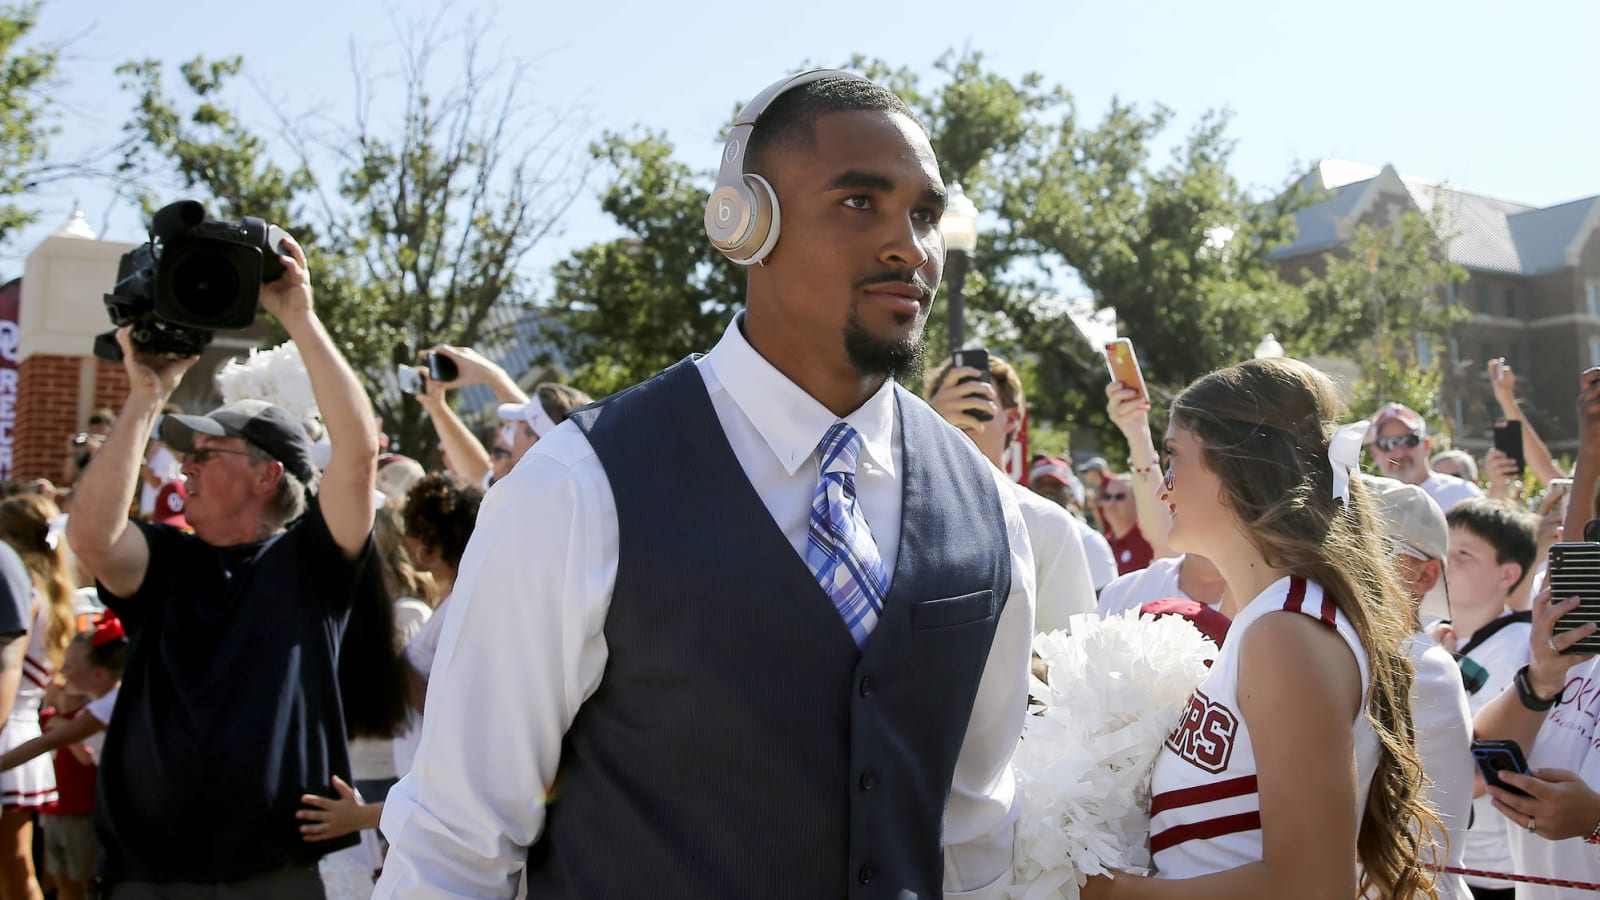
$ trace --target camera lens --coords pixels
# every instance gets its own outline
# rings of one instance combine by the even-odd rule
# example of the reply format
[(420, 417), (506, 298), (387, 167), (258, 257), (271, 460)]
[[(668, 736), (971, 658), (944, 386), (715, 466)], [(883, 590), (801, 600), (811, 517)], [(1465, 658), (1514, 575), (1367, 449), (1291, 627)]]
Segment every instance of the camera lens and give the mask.
[(170, 284), (173, 295), (183, 307), (196, 317), (208, 317), (220, 315), (228, 311), (237, 301), (240, 289), (237, 270), (225, 255), (197, 251), (176, 262)]

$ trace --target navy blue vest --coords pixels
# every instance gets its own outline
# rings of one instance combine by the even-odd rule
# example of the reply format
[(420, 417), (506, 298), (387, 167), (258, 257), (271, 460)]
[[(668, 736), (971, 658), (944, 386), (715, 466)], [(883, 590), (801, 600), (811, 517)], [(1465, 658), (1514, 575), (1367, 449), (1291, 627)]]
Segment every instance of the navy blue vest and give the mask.
[(699, 371), (686, 359), (651, 380), (572, 415), (597, 453), (615, 497), (619, 532), (618, 574), (604, 631), (610, 654), (599, 688), (582, 706), (567, 734), (544, 832), (529, 854), (529, 897), (560, 898), (940, 898), (943, 879), (942, 822), (955, 764), (1010, 580), (1008, 535), (989, 465), (965, 438), (919, 401), (896, 387), (903, 445), (903, 520), (897, 563), (883, 613), (864, 654), (858, 651), (839, 613), (764, 507), (726, 440)]

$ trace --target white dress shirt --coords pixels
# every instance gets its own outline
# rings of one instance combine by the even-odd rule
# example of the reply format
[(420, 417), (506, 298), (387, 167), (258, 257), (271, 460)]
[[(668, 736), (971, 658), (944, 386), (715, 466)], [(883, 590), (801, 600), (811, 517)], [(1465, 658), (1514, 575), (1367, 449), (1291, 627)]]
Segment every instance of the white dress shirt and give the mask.
[(1036, 568), (1035, 631), (1039, 633), (1066, 628), (1071, 615), (1095, 612), (1096, 594), (1082, 542), (1073, 524), (1076, 520), (1063, 507), (1012, 481), (1011, 487), (1016, 495), (1033, 551)]
[[(390, 792), (381, 824), (392, 845), (374, 898), (502, 898), (512, 896), (527, 850), (543, 831), (546, 792), (555, 780), (564, 734), (603, 676), (608, 651), (604, 628), (617, 570), (618, 528), (614, 496), (600, 463), (581, 430), (569, 421), (542, 438), (485, 499), (448, 606), (427, 697), (420, 747), (411, 773)], [(1009, 881), (1016, 810), (1010, 763), (1025, 712), (1035, 592), (1032, 552), (1017, 504), (1001, 472), (994, 471), (1011, 552), (1012, 580), (954, 773), (944, 826), (946, 895), (1001, 897)], [(819, 475), (814, 449), (838, 418), (774, 368), (744, 340), (737, 317), (714, 349), (697, 363), (720, 425), (744, 473), (794, 549), (804, 559), (811, 505)], [(856, 477), (858, 499), (887, 571), (895, 571), (902, 508), (902, 450), (893, 383), (889, 383), (845, 420), (864, 440)]]

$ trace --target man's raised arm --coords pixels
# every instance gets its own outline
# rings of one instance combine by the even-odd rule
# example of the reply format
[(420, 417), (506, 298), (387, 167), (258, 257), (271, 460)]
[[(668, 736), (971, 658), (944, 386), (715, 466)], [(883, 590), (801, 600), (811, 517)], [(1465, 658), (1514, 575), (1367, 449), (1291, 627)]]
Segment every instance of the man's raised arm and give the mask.
[(292, 238), (285, 242), (290, 255), (282, 257), (286, 273), (262, 287), (261, 304), (280, 321), (300, 352), (331, 443), (332, 457), (322, 476), (318, 503), (331, 534), (348, 558), (360, 553), (372, 528), (375, 509), (375, 475), (378, 452), (371, 405), (357, 377), (338, 350), (315, 313), (304, 252)]
[(116, 331), (129, 381), (129, 393), (104, 445), (76, 483), (66, 537), (75, 555), (106, 588), (119, 597), (132, 596), (143, 582), (149, 560), (149, 547), (141, 531), (128, 525), (128, 513), (143, 464), (143, 452), (154, 425), (171, 394), (198, 357), (157, 356), (134, 351), (127, 326)]

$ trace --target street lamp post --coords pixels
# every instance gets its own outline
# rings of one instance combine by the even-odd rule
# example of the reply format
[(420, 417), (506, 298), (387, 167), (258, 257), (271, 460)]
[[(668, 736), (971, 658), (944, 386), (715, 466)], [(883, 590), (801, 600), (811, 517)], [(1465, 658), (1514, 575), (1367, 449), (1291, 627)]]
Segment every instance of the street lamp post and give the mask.
[(1254, 357), (1258, 359), (1281, 358), (1285, 356), (1285, 351), (1281, 344), (1272, 333), (1268, 333), (1256, 347)]
[(965, 299), (963, 293), (964, 282), (971, 256), (977, 245), (977, 223), (979, 211), (957, 181), (951, 181), (946, 206), (940, 224), (945, 244), (945, 280), (949, 288), (948, 307), (948, 338), (950, 352), (962, 349), (965, 342)]

